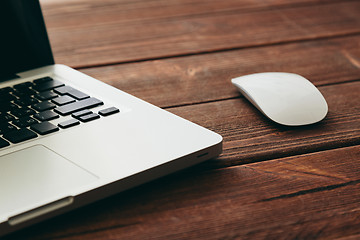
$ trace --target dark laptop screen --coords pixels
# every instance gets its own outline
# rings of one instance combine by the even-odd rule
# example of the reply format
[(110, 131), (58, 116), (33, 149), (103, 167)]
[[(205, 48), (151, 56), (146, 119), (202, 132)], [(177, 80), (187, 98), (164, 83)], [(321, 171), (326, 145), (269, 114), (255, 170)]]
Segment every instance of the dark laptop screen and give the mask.
[(0, 81), (1, 81), (13, 78), (15, 73), (24, 71), (39, 67), (53, 64), (54, 62), (47, 34), (39, 3), (38, 0), (0, 0), (0, 29), (1, 33), (0, 38)]

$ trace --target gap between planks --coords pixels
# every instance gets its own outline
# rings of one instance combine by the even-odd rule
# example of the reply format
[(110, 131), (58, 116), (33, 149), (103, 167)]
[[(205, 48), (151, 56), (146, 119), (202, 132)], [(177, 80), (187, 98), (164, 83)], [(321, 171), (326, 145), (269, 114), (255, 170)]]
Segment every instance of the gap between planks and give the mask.
[[(53, 48), (56, 61), (74, 67), (102, 65), (106, 64), (135, 61), (143, 59), (155, 59), (163, 57), (215, 51), (221, 49), (231, 49), (240, 48), (305, 39), (312, 39), (357, 33), (359, 32), (358, 25), (359, 19), (356, 11), (360, 6), (356, 1), (350, 1), (321, 5), (314, 7), (305, 7), (301, 9), (285, 9), (281, 10), (271, 9), (266, 13), (254, 13), (234, 15), (214, 16), (199, 19), (177, 20), (161, 22), (145, 21), (141, 24), (129, 22), (125, 24), (121, 22), (122, 15), (114, 14), (110, 17), (99, 15), (99, 19), (93, 24), (94, 19), (93, 15), (78, 17), (75, 13), (66, 15), (67, 19), (61, 16), (51, 19), (52, 14), (49, 8), (48, 25), (49, 35)], [(56, 26), (64, 21), (65, 25)]]

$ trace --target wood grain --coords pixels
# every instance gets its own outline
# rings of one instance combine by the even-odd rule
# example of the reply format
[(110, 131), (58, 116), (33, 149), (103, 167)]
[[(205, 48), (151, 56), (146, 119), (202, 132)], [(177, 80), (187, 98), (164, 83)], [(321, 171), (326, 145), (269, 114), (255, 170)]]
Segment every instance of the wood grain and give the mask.
[[(233, 1), (217, 1), (212, 3), (191, 4), (186, 0), (184, 4), (172, 1), (166, 5), (165, 1), (157, 2), (149, 2), (147, 6), (151, 5), (150, 10), (144, 6), (142, 10), (138, 11), (140, 3), (136, 1), (134, 9), (127, 11), (127, 7), (121, 10), (130, 1), (115, 1), (111, 0), (99, 3), (84, 1), (78, 1), (68, 6), (64, 4), (44, 4), (44, 14), (56, 62), (76, 67), (94, 66), (190, 54), (196, 54), (205, 52), (272, 44), (352, 34), (360, 32), (360, 1), (343, 1), (326, 4), (302, 4), (289, 7), (275, 8), (285, 3), (281, 1), (270, 1), (270, 3), (258, 3), (254, 5), (264, 6), (262, 10), (237, 11), (251, 1)], [(144, 10), (151, 14), (153, 8), (157, 8), (153, 16), (141, 15)], [(186, 11), (193, 6), (199, 10)], [(219, 11), (214, 7), (221, 4)], [(204, 5), (209, 6), (200, 11)], [(186, 7), (176, 7), (181, 5)]]
[(213, 130), (223, 136), (224, 140), (223, 149), (223, 154), (217, 159), (212, 161), (213, 167), (219, 167), (230, 166), (250, 162), (267, 160), (276, 158), (341, 147), (360, 144), (360, 81), (357, 82), (319, 87), (319, 89), (322, 93), (327, 101), (329, 108), (328, 114), (324, 120), (317, 124), (308, 126), (298, 127), (287, 127), (276, 124), (266, 118), (245, 99), (235, 99), (204, 104), (173, 108), (168, 110), (180, 116)]
[(283, 239), (304, 239), (325, 238), (330, 239), (360, 235), (360, 210), (359, 206), (360, 194), (360, 146), (351, 147), (286, 158), (264, 162), (209, 171), (185, 171), (142, 186), (28, 229), (13, 235), (8, 239), (50, 239), (55, 237), (59, 239), (215, 239), (256, 239), (260, 238)]
[[(8, 236), (3, 239), (265, 239), (358, 239), (360, 235), (360, 68), (360, 2), (355, 0), (269, 0), (265, 1), (235, 0), (146, 0), (41, 0), (56, 61), (75, 67), (92, 76), (221, 134), (224, 138), (224, 153), (218, 158), (128, 191)], [(325, 120), (315, 125), (293, 128), (280, 126), (268, 120), (235, 90), (229, 81), (233, 77), (263, 71), (283, 71), (301, 74), (318, 86), (328, 102), (329, 112)]]
[(95, 25), (99, 23), (100, 18), (102, 23), (115, 22), (129, 22), (162, 19), (177, 17), (185, 18), (196, 15), (204, 15), (227, 12), (249, 12), (279, 8), (306, 6), (328, 3), (340, 2), (343, 0), (276, 0), (260, 1), (242, 0), (241, 2), (236, 0), (229, 0), (225, 1), (219, 0), (206, 1), (196, 0), (162, 0), (140, 1), (112, 0), (94, 1), (96, 0), (40, 0), (44, 12), (47, 17), (47, 20), (52, 27), (66, 27), (73, 26), (76, 21), (79, 25)]
[(326, 40), (322, 40), (300, 43), (283, 44), (276, 46), (259, 47), (252, 49), (243, 49), (234, 51), (206, 54), (151, 61), (85, 69), (80, 70), (85, 73), (122, 90), (163, 108), (181, 105), (185, 105), (237, 97), (240, 95), (230, 82), (231, 78), (257, 72), (292, 72), (304, 76), (318, 86), (356, 80), (360, 80), (360, 36), (355, 36)]

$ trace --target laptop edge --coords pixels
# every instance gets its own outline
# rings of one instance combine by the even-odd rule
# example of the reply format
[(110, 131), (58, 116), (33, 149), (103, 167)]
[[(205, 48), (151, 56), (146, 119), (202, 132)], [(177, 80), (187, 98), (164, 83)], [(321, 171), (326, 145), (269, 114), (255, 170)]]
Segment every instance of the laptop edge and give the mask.
[[(52, 77), (89, 94), (103, 100), (106, 106), (114, 106), (120, 109), (119, 114), (101, 119), (69, 129), (16, 144), (0, 149), (0, 168), (6, 166), (18, 167), (15, 163), (20, 156), (30, 153), (29, 160), (36, 162), (40, 159), (46, 160), (46, 156), (51, 156), (55, 166), (62, 170), (65, 164), (75, 174), (84, 175), (83, 179), (74, 179), (73, 187), (65, 187), (72, 183), (71, 179), (54, 179), (49, 176), (41, 176), (49, 183), (44, 187), (58, 186), (63, 187), (62, 191), (57, 192), (51, 189), (47, 190), (39, 190), (25, 180), (23, 184), (29, 184), (26, 189), (40, 191), (34, 196), (28, 196), (18, 201), (11, 196), (24, 196), (22, 192), (12, 195), (12, 186), (16, 192), (17, 184), (3, 183), (4, 189), (0, 188), (0, 192), (7, 193), (1, 203), (8, 204), (9, 208), (3, 207), (3, 213), (0, 212), (0, 236), (7, 234), (114, 194), (128, 189), (218, 156), (222, 150), (222, 136), (141, 100), (133, 96), (68, 67), (54, 63), (38, 1), (19, 0), (10, 2), (14, 10), (18, 8), (30, 19), (32, 14), (38, 18), (33, 23), (41, 26), (42, 30), (32, 30), (41, 40), (43, 47), (35, 51), (43, 51), (39, 60), (34, 62), (36, 68), (19, 67), (22, 71), (16, 73), (17, 78), (8, 81), (9, 72), (3, 74), (3, 80), (0, 84), (1, 88), (47, 76)], [(19, 172), (23, 171), (25, 161), (20, 159)], [(54, 175), (58, 174), (57, 169), (52, 169)], [(96, 107), (94, 111), (99, 111), (103, 107)], [(10, 176), (9, 179), (22, 178)], [(8, 181), (5, 176), (0, 180)], [(47, 45), (43, 43), (46, 39)]]

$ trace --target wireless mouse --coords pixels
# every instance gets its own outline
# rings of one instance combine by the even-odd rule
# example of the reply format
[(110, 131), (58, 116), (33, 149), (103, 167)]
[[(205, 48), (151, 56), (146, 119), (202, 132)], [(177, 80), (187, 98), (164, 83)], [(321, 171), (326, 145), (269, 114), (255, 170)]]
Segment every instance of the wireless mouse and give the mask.
[(247, 75), (235, 78), (231, 80), (232, 82), (245, 97), (266, 116), (273, 121), (280, 124), (288, 126), (298, 126), (312, 124), (320, 121), (325, 118), (328, 111), (328, 106), (323, 96), (317, 88), (307, 79), (299, 75), (291, 73), (273, 72), (266, 72)]

